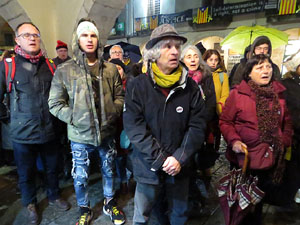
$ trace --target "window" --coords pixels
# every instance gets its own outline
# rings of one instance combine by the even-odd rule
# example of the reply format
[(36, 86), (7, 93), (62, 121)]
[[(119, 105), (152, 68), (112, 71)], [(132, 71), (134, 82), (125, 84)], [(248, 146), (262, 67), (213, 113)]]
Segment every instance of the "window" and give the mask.
[(148, 10), (147, 15), (149, 16), (156, 15), (160, 14), (160, 0), (148, 0)]

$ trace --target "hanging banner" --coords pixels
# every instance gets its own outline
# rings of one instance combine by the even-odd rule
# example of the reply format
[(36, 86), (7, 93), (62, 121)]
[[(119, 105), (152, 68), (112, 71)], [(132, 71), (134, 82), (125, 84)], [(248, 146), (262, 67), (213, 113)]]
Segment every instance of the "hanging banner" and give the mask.
[(193, 19), (192, 16), (193, 9), (190, 9), (179, 13), (167, 14), (154, 15), (154, 16), (139, 18), (135, 18), (135, 31), (138, 32), (148, 30), (152, 30), (162, 24), (173, 24), (186, 22)]
[(287, 15), (296, 13), (296, 6), (297, 0), (281, 0), (280, 3), (279, 11), (279, 15)]
[(212, 19), (210, 11), (211, 13), (211, 11), (209, 7), (202, 7), (197, 9), (197, 15), (193, 17), (193, 23), (202, 24), (210, 22)]
[(163, 14), (159, 15), (159, 25), (164, 24), (171, 24), (187, 22), (187, 21), (192, 20), (192, 9), (190, 9), (182, 12), (170, 14)]
[(213, 17), (217, 17), (230, 16), (241, 14), (252, 13), (260, 12), (264, 11), (265, 3), (265, 1), (264, 0), (260, 0), (258, 1), (250, 1), (232, 4), (224, 4), (223, 6), (215, 7), (213, 9), (213, 14), (212, 12)]
[(141, 18), (136, 18), (135, 21), (135, 31), (137, 32), (141, 31)]
[(157, 26), (158, 28), (158, 15), (154, 15), (156, 16), (151, 16), (150, 19), (150, 30), (152, 30), (156, 28)]

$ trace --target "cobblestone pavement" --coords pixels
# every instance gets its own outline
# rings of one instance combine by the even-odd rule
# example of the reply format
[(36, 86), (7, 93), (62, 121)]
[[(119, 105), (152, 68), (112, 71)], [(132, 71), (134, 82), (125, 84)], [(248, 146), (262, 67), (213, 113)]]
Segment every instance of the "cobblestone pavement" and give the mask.
[[(17, 180), (16, 172), (14, 167), (1, 167), (0, 172), (0, 224), (5, 225), (23, 225), (27, 224), (26, 215), (26, 210), (21, 206), (20, 195), (16, 192)], [(76, 206), (76, 200), (71, 179), (61, 183), (62, 193), (63, 198), (68, 200), (73, 207), (67, 212), (59, 212), (49, 205), (42, 187), (40, 187), (38, 197), (39, 204), (38, 205), (39, 211), (42, 216), (41, 225), (75, 225), (78, 215), (78, 210)], [(212, 189), (210, 187), (209, 198), (206, 208), (197, 214), (199, 215), (188, 220), (188, 225), (224, 225), (223, 215), (218, 203), (215, 185), (217, 184), (218, 179), (228, 172), (228, 164), (223, 155), (221, 155), (213, 169)], [(300, 225), (300, 206), (296, 205), (288, 209), (266, 205), (264, 209), (264, 220), (263, 225)], [(103, 201), (101, 178), (98, 174), (93, 174), (90, 180), (90, 186), (89, 190), (91, 203), (94, 213), (94, 219), (91, 224), (94, 225), (112, 225), (109, 217), (105, 216), (102, 211)], [(132, 224), (133, 210), (133, 197), (134, 183), (130, 182), (130, 193), (124, 196), (119, 196), (118, 203), (125, 213), (127, 218), (125, 225)], [(152, 218), (149, 225), (154, 225), (157, 223)]]

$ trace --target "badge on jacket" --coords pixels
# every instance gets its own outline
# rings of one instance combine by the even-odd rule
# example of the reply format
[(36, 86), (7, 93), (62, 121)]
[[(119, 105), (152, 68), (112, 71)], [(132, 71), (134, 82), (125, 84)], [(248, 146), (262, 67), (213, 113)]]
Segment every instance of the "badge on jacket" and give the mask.
[(177, 114), (178, 113), (182, 113), (183, 111), (183, 107), (182, 106), (178, 106), (176, 109)]

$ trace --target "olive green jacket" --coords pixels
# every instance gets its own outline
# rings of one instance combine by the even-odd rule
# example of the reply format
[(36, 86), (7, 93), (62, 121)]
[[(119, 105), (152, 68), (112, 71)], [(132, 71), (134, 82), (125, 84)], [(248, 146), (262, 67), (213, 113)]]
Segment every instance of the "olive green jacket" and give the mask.
[(56, 117), (68, 124), (68, 137), (71, 141), (99, 146), (105, 138), (112, 137), (115, 135), (117, 120), (120, 116), (122, 111), (124, 100), (124, 93), (122, 89), (122, 83), (119, 74), (115, 65), (103, 61), (101, 57), (102, 53), (99, 46), (97, 53), (99, 59), (100, 69), (100, 89), (101, 115), (97, 115), (94, 98), (92, 84), (92, 79), (87, 67), (87, 59), (85, 53), (79, 49), (77, 35), (73, 34), (73, 58), (58, 66), (52, 81), (48, 102), (50, 111)]

